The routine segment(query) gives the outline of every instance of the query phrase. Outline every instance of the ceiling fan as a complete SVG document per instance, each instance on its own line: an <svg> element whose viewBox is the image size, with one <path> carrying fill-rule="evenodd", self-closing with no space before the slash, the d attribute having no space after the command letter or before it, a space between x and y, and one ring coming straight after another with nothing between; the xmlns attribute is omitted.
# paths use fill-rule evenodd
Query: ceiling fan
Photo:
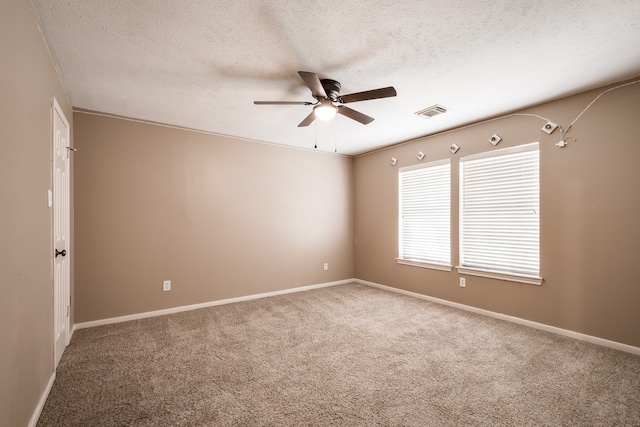
<svg viewBox="0 0 640 427"><path fill-rule="evenodd" d="M317 118L324 120L329 120L334 117L336 113L340 114L366 125L375 119L343 105L347 103L390 97L398 95L393 87L388 87L344 95L340 95L341 84L335 80L327 79L320 79L315 73L303 71L297 71L311 91L317 102L277 101L253 101L257 105L315 105L312 111L297 127L304 127L309 125Z"/></svg>

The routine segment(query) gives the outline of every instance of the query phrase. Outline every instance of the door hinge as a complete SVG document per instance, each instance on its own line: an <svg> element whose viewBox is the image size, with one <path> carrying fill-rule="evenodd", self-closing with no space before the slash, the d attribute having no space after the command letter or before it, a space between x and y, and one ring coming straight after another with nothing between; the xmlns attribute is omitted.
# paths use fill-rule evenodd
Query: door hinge
<svg viewBox="0 0 640 427"><path fill-rule="evenodd" d="M66 317L69 317L70 315L70 307L68 304L66 307Z"/></svg>

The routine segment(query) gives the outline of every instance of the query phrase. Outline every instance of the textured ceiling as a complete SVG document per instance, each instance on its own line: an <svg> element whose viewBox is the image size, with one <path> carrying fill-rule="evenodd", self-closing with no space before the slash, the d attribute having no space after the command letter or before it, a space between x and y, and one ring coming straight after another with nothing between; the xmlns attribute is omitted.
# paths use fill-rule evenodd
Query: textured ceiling
<svg viewBox="0 0 640 427"><path fill-rule="evenodd" d="M640 0L451 0L447 1L403 0L353 1L331 0L183 0L30 0L61 74L73 107L267 142L309 148L354 155L451 128L580 91L640 75ZM321 77L341 81L343 94L390 86L396 87L398 97L348 104L377 120L366 126L342 116L330 122L316 122L307 128L296 127L311 110L311 106L254 106L253 100L315 101L296 71L314 71ZM449 109L446 114L426 120L413 113L437 103Z"/></svg>

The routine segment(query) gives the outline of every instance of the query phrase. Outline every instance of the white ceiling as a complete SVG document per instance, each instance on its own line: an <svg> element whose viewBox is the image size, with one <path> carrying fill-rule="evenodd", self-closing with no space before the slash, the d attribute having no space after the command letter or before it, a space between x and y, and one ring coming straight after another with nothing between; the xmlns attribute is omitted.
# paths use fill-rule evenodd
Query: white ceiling
<svg viewBox="0 0 640 427"><path fill-rule="evenodd" d="M376 1L310 0L31 0L74 108L101 112L267 142L309 148L354 155L451 128L580 91L640 75L640 1L636 0L380 0ZM257 106L253 100L316 101L297 73L299 69L342 82L342 95L394 85L399 96L347 104L377 120L366 126L340 115L331 122L316 122L307 128L296 127L311 110L312 106ZM449 109L446 114L426 120L413 113L437 103Z"/></svg>

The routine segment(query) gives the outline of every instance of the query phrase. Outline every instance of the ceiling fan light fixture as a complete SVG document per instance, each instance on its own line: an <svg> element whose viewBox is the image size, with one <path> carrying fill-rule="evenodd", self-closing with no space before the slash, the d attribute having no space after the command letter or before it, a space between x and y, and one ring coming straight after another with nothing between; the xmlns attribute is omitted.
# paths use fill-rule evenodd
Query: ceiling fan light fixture
<svg viewBox="0 0 640 427"><path fill-rule="evenodd" d="M316 117L321 120L326 121L330 120L336 115L337 111L336 107L328 100L325 100L320 102L317 106L314 107L314 113Z"/></svg>

